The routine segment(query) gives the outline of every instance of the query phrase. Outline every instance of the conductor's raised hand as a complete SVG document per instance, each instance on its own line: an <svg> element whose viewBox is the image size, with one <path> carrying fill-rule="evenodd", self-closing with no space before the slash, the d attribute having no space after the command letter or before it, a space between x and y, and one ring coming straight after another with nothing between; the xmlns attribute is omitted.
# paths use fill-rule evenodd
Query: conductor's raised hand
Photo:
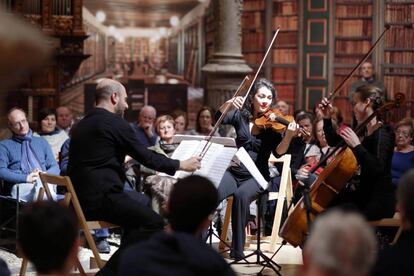
<svg viewBox="0 0 414 276"><path fill-rule="evenodd" d="M183 161L180 161L180 165L179 170L188 171L188 172L192 172L196 170L201 168L201 157L192 157L188 159Z"/></svg>
<svg viewBox="0 0 414 276"><path fill-rule="evenodd" d="M324 119L330 119L333 111L333 107L330 101L325 97L324 99L323 97L321 104L320 102L319 107L321 111L322 115Z"/></svg>

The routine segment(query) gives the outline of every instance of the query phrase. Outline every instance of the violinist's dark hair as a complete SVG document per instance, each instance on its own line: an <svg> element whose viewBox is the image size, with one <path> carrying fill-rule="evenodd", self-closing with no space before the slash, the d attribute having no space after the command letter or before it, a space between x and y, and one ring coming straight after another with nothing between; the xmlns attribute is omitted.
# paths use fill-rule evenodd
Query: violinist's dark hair
<svg viewBox="0 0 414 276"><path fill-rule="evenodd" d="M243 116L249 117L252 116L253 111L252 100L252 99L256 93L257 93L260 88L265 87L271 91L272 95L273 101L277 98L277 93L275 88L274 87L272 82L264 78L261 78L256 81L253 86L252 89L253 90L246 99L246 100L241 111Z"/></svg>

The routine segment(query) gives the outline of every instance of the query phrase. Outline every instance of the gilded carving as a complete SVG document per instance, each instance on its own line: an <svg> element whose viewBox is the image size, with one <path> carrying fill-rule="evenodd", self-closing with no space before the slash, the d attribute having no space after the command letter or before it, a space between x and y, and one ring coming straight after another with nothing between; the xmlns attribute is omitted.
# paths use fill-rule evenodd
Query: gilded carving
<svg viewBox="0 0 414 276"><path fill-rule="evenodd" d="M32 24L40 27L42 24L42 19L41 15L29 14L24 14L24 18L29 22Z"/></svg>
<svg viewBox="0 0 414 276"><path fill-rule="evenodd" d="M73 30L73 16L54 16L52 17L53 27L54 31L58 34L71 34Z"/></svg>

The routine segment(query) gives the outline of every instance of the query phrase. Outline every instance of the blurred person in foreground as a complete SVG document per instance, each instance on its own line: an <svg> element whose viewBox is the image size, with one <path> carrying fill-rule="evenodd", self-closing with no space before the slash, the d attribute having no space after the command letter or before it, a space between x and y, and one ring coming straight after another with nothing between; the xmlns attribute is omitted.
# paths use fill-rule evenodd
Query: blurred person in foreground
<svg viewBox="0 0 414 276"><path fill-rule="evenodd" d="M361 215L332 209L321 215L316 220L312 227L309 239L306 241L303 253L304 264L300 272L300 276L367 276L376 259L376 241L374 233L370 226Z"/></svg>
<svg viewBox="0 0 414 276"><path fill-rule="evenodd" d="M210 275L236 275L223 258L215 251L204 243L201 238L201 234L206 230L211 220L212 214L215 210L218 200L218 194L217 190L211 182L206 178L199 176L194 175L178 180L171 192L167 205L170 227L167 232L161 232L155 235L148 241L132 246L125 251L121 258L120 269L118 275Z"/></svg>

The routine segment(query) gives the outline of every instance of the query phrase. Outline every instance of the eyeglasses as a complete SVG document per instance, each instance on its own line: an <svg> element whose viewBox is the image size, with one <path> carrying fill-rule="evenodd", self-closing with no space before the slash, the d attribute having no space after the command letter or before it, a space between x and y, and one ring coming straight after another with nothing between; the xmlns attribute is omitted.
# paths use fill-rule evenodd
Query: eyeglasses
<svg viewBox="0 0 414 276"><path fill-rule="evenodd" d="M402 131L398 130L396 131L395 132L396 136L399 136L400 135L404 137L410 137L411 135L412 134L408 131Z"/></svg>
<svg viewBox="0 0 414 276"><path fill-rule="evenodd" d="M27 119L23 119L23 120L13 123L10 123L10 126L14 128L19 128L17 127L22 126L28 123Z"/></svg>

